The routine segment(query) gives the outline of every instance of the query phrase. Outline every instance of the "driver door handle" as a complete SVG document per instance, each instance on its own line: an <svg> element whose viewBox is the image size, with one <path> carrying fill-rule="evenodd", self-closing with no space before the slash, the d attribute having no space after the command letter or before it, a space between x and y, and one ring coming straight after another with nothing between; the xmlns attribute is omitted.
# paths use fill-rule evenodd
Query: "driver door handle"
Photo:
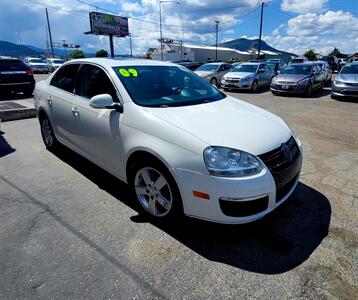
<svg viewBox="0 0 358 300"><path fill-rule="evenodd" d="M71 109L72 113L76 116L80 115L79 114L79 109L75 106L74 105Z"/></svg>

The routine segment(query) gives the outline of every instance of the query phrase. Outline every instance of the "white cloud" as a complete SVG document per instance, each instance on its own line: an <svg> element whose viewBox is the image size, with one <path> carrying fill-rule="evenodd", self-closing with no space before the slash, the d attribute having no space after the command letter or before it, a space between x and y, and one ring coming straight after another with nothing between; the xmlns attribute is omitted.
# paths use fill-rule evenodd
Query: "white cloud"
<svg viewBox="0 0 358 300"><path fill-rule="evenodd" d="M134 3L124 2L122 5L122 10L126 12L130 12L139 13L144 11L143 7L136 2Z"/></svg>
<svg viewBox="0 0 358 300"><path fill-rule="evenodd" d="M288 22L288 29L287 31L289 35L315 35L330 34L328 35L337 34L349 34L358 35L358 18L354 17L350 12L336 11L329 11L323 14L309 13L292 18Z"/></svg>
<svg viewBox="0 0 358 300"><path fill-rule="evenodd" d="M316 12L322 9L327 2L327 0L284 0L281 4L281 9L284 11L288 11L292 12L301 13Z"/></svg>

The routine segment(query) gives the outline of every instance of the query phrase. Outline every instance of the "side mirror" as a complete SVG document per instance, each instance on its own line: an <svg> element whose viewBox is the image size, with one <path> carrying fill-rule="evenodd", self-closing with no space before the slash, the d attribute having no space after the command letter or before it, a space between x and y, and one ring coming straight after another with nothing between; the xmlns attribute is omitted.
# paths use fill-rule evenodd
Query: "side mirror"
<svg viewBox="0 0 358 300"><path fill-rule="evenodd" d="M92 97L89 102L89 106L96 109L114 109L117 111L122 113L123 111L123 107L120 103L114 102L112 96L108 94L101 94Z"/></svg>

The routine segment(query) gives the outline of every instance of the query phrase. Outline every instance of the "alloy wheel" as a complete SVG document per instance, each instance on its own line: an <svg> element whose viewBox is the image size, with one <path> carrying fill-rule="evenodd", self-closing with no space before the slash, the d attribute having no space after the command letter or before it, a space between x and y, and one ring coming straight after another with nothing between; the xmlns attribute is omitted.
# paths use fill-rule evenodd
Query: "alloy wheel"
<svg viewBox="0 0 358 300"><path fill-rule="evenodd" d="M153 168L149 167L145 167L138 170L135 177L134 184L135 192L140 203L147 212L156 217L163 217L169 213L172 207L173 203L173 196L172 191L168 182L164 175L157 170Z"/></svg>
<svg viewBox="0 0 358 300"><path fill-rule="evenodd" d="M53 145L54 141L53 135L53 131L49 121L47 118L42 119L41 128L43 136L44 141L46 145L46 146L50 147Z"/></svg>

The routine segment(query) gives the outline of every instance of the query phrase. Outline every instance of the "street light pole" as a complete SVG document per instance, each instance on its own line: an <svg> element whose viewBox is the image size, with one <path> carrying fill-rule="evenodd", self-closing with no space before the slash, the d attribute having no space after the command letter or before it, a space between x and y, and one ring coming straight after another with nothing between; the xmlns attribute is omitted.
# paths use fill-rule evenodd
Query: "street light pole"
<svg viewBox="0 0 358 300"><path fill-rule="evenodd" d="M259 61L260 57L261 45L262 27L263 15L264 2L262 2L261 7L261 11L260 26L259 41L258 50L258 54L257 58Z"/></svg>
<svg viewBox="0 0 358 300"><path fill-rule="evenodd" d="M220 22L216 20L215 23L216 23L215 28L216 26L216 48L215 55L215 59L217 62L218 50L218 27Z"/></svg>

